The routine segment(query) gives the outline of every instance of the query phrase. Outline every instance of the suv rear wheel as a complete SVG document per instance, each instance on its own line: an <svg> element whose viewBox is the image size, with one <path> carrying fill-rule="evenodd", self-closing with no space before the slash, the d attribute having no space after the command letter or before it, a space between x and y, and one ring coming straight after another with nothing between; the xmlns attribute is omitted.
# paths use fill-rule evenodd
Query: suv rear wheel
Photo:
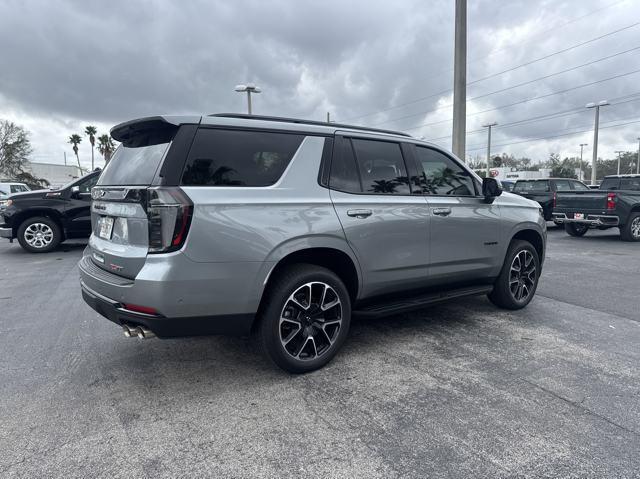
<svg viewBox="0 0 640 479"><path fill-rule="evenodd" d="M628 220L624 226L620 228L621 238L624 241L633 241L635 242L640 241L640 212L635 212L630 215Z"/></svg>
<svg viewBox="0 0 640 479"><path fill-rule="evenodd" d="M62 233L60 228L56 222L49 218L45 217L33 217L27 219L18 227L17 238L22 248L29 252L38 253L50 252L58 246L62 240Z"/></svg>
<svg viewBox="0 0 640 479"><path fill-rule="evenodd" d="M275 364L286 371L294 373L303 373L320 368L328 363L335 355L345 341L350 324L351 306L348 291L338 276L328 269L313 265L300 264L289 267L275 278L265 294L268 295L261 314L258 333L262 349Z"/></svg>
<svg viewBox="0 0 640 479"><path fill-rule="evenodd" d="M509 248L501 272L494 285L494 289L488 296L491 302L502 308L515 310L525 307L531 300L535 294L540 273L540 265L538 253L531 243L521 240L513 240Z"/></svg>

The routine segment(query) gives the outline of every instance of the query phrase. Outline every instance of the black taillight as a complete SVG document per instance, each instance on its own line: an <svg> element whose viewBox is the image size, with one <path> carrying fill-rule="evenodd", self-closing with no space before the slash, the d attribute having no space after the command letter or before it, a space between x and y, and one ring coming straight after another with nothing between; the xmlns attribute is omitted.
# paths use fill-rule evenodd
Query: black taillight
<svg viewBox="0 0 640 479"><path fill-rule="evenodd" d="M186 239L193 211L193 204L187 196L179 187L158 187L148 189L146 207L148 220L149 242L148 253L165 253L178 250L182 247Z"/></svg>

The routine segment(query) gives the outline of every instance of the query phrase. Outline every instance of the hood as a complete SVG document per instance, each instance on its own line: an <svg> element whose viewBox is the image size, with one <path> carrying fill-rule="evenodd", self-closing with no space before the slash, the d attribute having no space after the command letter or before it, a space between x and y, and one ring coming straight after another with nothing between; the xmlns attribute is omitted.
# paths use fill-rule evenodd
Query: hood
<svg viewBox="0 0 640 479"><path fill-rule="evenodd" d="M526 206L537 208L541 207L537 202L523 197L517 194L505 191L503 191L502 195L498 197L502 203L507 204L515 205Z"/></svg>
<svg viewBox="0 0 640 479"><path fill-rule="evenodd" d="M40 190L35 190L24 192L18 193L14 193L8 196L7 199L11 199L17 201L24 199L31 199L44 197L45 193L57 192L61 192L58 190L54 190L42 189Z"/></svg>

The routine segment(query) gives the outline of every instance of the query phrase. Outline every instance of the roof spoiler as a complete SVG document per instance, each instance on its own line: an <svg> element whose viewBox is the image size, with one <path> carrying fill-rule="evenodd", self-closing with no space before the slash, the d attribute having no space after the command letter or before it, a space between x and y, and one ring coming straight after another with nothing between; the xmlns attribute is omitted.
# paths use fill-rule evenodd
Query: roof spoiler
<svg viewBox="0 0 640 479"><path fill-rule="evenodd" d="M113 127L110 131L112 138L119 142L126 143L136 137L150 133L151 131L166 130L173 130L177 129L177 125L168 122L164 117L158 116L137 119L121 123Z"/></svg>

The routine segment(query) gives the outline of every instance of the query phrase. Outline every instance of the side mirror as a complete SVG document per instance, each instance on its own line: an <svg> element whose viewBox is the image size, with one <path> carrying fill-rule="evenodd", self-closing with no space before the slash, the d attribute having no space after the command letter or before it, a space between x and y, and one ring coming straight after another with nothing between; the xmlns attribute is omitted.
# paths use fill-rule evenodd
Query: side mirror
<svg viewBox="0 0 640 479"><path fill-rule="evenodd" d="M497 179L489 177L490 178L483 178L482 189L482 193L487 203L492 203L494 199L502 194L503 190L501 183Z"/></svg>
<svg viewBox="0 0 640 479"><path fill-rule="evenodd" d="M71 189L71 195L72 197L76 197L78 196L80 191L80 187L78 186L72 186Z"/></svg>

